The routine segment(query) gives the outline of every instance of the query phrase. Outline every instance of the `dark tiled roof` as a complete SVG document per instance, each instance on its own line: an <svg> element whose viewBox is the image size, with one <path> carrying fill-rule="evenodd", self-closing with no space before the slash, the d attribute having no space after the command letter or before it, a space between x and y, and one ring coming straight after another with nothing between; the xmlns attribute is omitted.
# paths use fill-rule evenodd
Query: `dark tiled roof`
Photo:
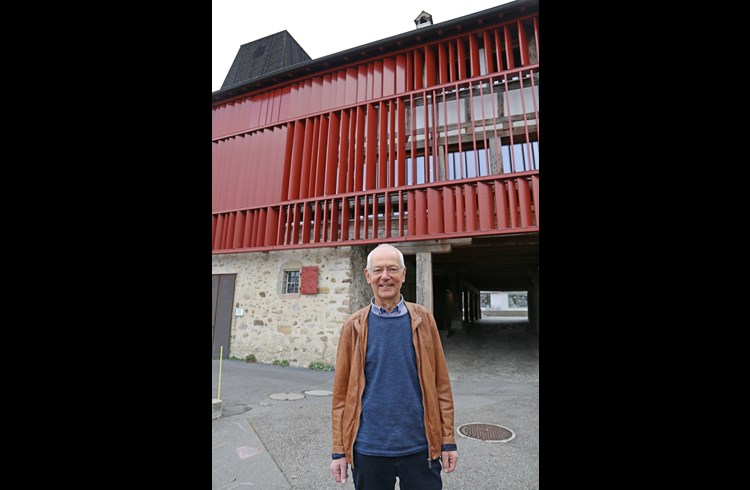
<svg viewBox="0 0 750 490"><path fill-rule="evenodd" d="M286 30L277 33L245 44L241 46L223 83L221 89L241 84L268 73L291 66L298 63L311 60L311 58Z"/></svg>

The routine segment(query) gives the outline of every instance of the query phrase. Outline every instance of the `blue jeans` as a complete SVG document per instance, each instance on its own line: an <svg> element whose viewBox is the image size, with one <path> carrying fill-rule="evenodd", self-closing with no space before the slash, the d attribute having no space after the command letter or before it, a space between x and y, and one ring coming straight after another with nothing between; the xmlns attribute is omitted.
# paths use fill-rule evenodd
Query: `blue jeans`
<svg viewBox="0 0 750 490"><path fill-rule="evenodd" d="M423 451L411 455L396 457L368 456L354 451L354 465L352 469L353 482L356 490L394 490L397 476L399 479L399 486L401 490L442 490L441 467L440 459L432 460L428 467L428 451Z"/></svg>

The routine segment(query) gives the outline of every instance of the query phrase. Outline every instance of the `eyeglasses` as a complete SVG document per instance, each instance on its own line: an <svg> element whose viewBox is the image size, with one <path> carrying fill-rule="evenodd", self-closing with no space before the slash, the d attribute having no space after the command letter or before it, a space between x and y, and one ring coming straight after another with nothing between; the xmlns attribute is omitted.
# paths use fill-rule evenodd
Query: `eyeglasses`
<svg viewBox="0 0 750 490"><path fill-rule="evenodd" d="M382 274L387 271L389 275L396 275L400 273L402 269L400 267L392 266L387 268L377 267L369 269L372 275L378 276Z"/></svg>

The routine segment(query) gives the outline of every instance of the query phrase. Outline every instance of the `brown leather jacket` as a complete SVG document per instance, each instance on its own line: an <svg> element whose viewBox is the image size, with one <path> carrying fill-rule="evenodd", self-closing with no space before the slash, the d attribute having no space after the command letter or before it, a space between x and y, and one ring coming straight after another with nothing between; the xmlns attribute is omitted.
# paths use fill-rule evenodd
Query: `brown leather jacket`
<svg viewBox="0 0 750 490"><path fill-rule="evenodd" d="M422 389L426 435L432 460L440 457L442 444L455 444L453 397L442 345L434 317L421 305L405 302L410 316L420 384ZM359 427L362 396L365 384L364 370L367 347L368 317L370 309L369 305L354 313L346 320L340 334L335 367L332 406L332 453L345 453L348 462L353 465L353 447Z"/></svg>

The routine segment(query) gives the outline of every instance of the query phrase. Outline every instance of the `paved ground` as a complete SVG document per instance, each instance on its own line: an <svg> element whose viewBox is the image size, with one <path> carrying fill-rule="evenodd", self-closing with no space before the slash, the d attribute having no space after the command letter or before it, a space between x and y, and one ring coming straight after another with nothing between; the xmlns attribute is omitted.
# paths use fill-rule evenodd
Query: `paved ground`
<svg viewBox="0 0 750 490"><path fill-rule="evenodd" d="M255 488L267 490L284 489L353 489L351 478L344 484L336 484L330 473L330 396L304 392L332 390L333 373L312 371L308 369L224 360L222 364L221 397L223 404L222 417L212 421L212 490ZM467 423L499 424L513 431L515 437L507 442L488 442L457 436L459 460L455 473L443 474L444 489L539 489L539 375L538 336L530 331L527 322L514 319L485 319L469 330L458 330L443 342L454 394L456 429ZM217 398L219 361L212 360L212 398ZM268 396L276 393L294 393L306 396L298 400L276 400Z"/></svg>

